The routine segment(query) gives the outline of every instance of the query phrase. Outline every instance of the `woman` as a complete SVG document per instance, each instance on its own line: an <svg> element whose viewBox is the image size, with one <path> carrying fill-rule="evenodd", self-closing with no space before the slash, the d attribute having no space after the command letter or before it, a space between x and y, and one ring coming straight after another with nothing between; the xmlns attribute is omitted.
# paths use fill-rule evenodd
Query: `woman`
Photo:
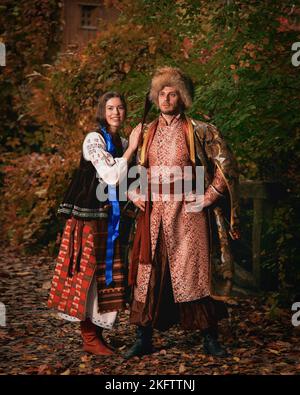
<svg viewBox="0 0 300 395"><path fill-rule="evenodd" d="M64 230L48 302L48 307L53 307L58 310L61 317L71 321L80 321L83 350L98 355L109 355L113 353L112 349L104 340L102 334L103 328L111 329L116 321L118 311L124 307L125 301L125 284L124 267L121 257L121 245L119 236L120 209L117 184L127 175L127 165L130 161L139 143L141 130L136 130L130 135L128 148L126 150L126 140L121 138L118 132L126 117L126 104L122 96L115 92L109 92L100 97L97 115L98 128L94 131L88 133L84 140L80 164L68 188L63 201L60 205L58 212L67 218Z"/></svg>

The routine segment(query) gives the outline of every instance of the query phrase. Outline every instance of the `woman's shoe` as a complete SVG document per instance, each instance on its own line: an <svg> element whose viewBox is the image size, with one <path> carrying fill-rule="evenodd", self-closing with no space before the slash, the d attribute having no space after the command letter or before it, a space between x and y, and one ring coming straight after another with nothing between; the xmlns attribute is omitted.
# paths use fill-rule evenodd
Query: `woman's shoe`
<svg viewBox="0 0 300 395"><path fill-rule="evenodd" d="M112 355L113 351L105 345L105 343L97 336L96 329L96 325L95 325L88 319L84 320L86 321L81 321L80 324L81 330L81 334L83 341L83 347L84 351L91 353L95 355Z"/></svg>
<svg viewBox="0 0 300 395"><path fill-rule="evenodd" d="M103 328L96 326L96 334L97 336L104 345L112 351L115 352L115 348L109 343L104 339L103 334Z"/></svg>

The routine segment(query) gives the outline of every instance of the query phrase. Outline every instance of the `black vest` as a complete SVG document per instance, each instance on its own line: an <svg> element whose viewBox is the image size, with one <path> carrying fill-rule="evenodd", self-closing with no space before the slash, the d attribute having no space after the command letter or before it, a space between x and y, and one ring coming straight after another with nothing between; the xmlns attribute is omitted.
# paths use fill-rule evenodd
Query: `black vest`
<svg viewBox="0 0 300 395"><path fill-rule="evenodd" d="M97 172L91 161L85 160L82 153L79 166L76 170L65 194L63 201L60 205L57 213L67 218L75 217L74 218L85 220L90 220L102 218L107 218L110 205L108 200L106 201L101 201L97 199L96 192L99 182L97 175ZM119 136L117 136L117 141L114 142L116 147L116 155L113 157L121 157L123 154L122 142ZM95 131L100 133L100 128Z"/></svg>

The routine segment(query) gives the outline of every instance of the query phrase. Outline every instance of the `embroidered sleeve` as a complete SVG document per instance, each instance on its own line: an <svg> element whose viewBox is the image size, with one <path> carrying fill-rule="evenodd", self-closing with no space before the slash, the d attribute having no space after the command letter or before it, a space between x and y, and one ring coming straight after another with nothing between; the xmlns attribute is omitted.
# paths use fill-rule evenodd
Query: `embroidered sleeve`
<svg viewBox="0 0 300 395"><path fill-rule="evenodd" d="M205 193L205 200L207 200L209 204L213 204L219 198L223 196L223 194L227 188L226 183L219 168L217 168L214 178L212 182L207 189Z"/></svg>
<svg viewBox="0 0 300 395"><path fill-rule="evenodd" d="M85 159L91 161L94 167L96 168L99 179L103 181L109 185L114 185L118 183L123 179L127 172L127 160L124 158L114 158L110 153L106 151L106 146L105 141L99 133L95 132L90 132L86 137L83 143L83 154Z"/></svg>

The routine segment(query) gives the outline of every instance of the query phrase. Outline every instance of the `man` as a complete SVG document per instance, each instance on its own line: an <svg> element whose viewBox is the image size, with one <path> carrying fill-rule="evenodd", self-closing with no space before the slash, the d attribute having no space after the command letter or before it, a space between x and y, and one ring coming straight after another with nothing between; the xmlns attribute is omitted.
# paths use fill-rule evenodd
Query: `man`
<svg viewBox="0 0 300 395"><path fill-rule="evenodd" d="M183 112L192 105L193 89L192 81L177 68L164 67L157 70L151 82L150 99L162 111L158 118L145 127L144 138L140 153L140 164L146 168L150 177L149 195L144 197L139 190L128 195L140 209L129 272L129 279L133 286L133 301L131 306L130 323L137 325L137 340L125 355L126 358L152 353L152 329L167 330L171 325L179 323L185 329L201 329L204 336L204 352L211 355L222 356L227 354L217 341L217 326L219 320L228 316L225 304L211 297L210 274L211 243L210 230L216 228L222 253L221 262L230 259L228 234L223 210L226 202L230 203L229 214L229 233L233 239L238 238L238 217L237 190L238 176L233 156L219 132L213 125L190 119ZM175 182L184 183L178 173L170 177L167 169L182 169L182 174L187 167L194 169L192 180L195 187L195 166L204 166L205 192L201 199L197 198L194 207L186 194L179 199L175 192ZM169 199L164 199L161 186L168 183L170 194ZM217 228L212 227L212 217L216 220ZM153 189L157 193L154 199Z"/></svg>

